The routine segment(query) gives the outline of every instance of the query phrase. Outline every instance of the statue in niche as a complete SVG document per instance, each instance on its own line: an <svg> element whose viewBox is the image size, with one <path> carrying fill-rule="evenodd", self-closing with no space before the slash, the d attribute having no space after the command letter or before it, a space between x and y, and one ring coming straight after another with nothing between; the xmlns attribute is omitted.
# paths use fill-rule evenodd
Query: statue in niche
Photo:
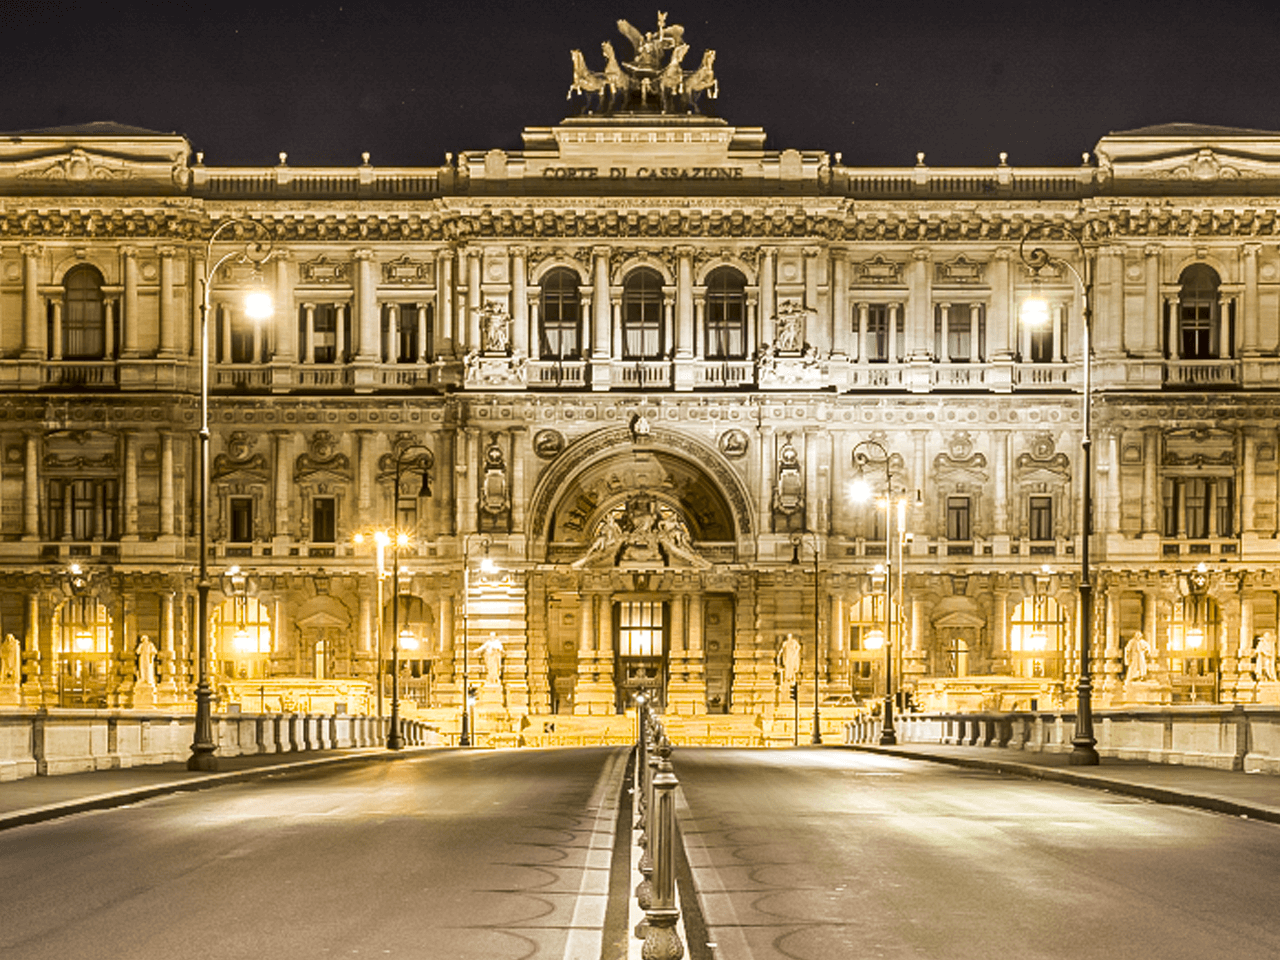
<svg viewBox="0 0 1280 960"><path fill-rule="evenodd" d="M803 477L798 454L788 435L779 453L773 501L774 510L788 516L796 514L801 510L804 504Z"/></svg>
<svg viewBox="0 0 1280 960"><path fill-rule="evenodd" d="M1274 632L1266 631L1258 638L1253 653L1254 662L1253 666L1255 679L1259 681L1275 682L1277 678L1276 664L1277 652L1277 642Z"/></svg>
<svg viewBox="0 0 1280 960"><path fill-rule="evenodd" d="M480 314L483 353L490 355L505 355L510 349L510 318L503 306L495 301L488 301L482 309Z"/></svg>
<svg viewBox="0 0 1280 960"><path fill-rule="evenodd" d="M504 457L495 435L485 450L480 495L480 508L482 512L494 516L504 514L509 507L509 501Z"/></svg>
<svg viewBox="0 0 1280 960"><path fill-rule="evenodd" d="M776 319L776 332L774 348L778 354L801 354L804 344L804 320L806 311L796 301L786 300L781 304Z"/></svg>
<svg viewBox="0 0 1280 960"><path fill-rule="evenodd" d="M1149 671L1150 646L1143 633L1139 630L1130 639L1124 648L1123 655L1125 667L1125 682L1139 681L1147 679Z"/></svg>
<svg viewBox="0 0 1280 960"><path fill-rule="evenodd" d="M794 634L788 633L780 646L776 657L776 661L781 670L782 682L785 687L797 681L799 675L801 663L801 646Z"/></svg>

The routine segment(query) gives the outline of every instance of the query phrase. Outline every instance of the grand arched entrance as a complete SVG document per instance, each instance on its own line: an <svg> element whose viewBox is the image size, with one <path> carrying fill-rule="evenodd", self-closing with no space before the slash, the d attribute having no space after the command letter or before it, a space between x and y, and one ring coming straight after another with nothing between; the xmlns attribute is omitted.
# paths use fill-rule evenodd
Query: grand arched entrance
<svg viewBox="0 0 1280 960"><path fill-rule="evenodd" d="M746 499L716 453L685 437L659 431L641 434L617 428L588 437L568 449L546 474L551 478L535 495L530 511L543 537L537 547L547 566L531 575L530 600L541 608L530 616L531 641L545 644L553 712L600 717L626 711L642 694L664 711L685 715L729 712L734 700L733 657L740 619L731 570L741 551L740 538L752 528Z"/></svg>

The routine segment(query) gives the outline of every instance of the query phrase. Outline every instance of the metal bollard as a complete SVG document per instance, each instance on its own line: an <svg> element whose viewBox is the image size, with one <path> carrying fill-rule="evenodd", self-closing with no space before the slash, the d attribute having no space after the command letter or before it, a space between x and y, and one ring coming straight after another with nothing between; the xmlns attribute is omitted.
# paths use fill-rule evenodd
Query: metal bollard
<svg viewBox="0 0 1280 960"><path fill-rule="evenodd" d="M657 748L657 765L653 780L653 794L650 812L653 859L651 902L646 909L644 940L641 953L643 960L680 960L685 954L676 926L680 915L676 903L675 875L676 833L675 790L678 783L669 760L671 748L665 734Z"/></svg>
<svg viewBox="0 0 1280 960"><path fill-rule="evenodd" d="M661 723L654 718L650 722L650 740L647 744L645 774L642 780L642 801L644 813L643 822L640 826L641 834L637 842L642 852L637 866L642 878L636 886L634 893L641 908L648 909L651 895L651 877L653 868L652 839L653 781L658 762L658 745L666 738ZM637 938L643 937L644 923L643 919L635 930Z"/></svg>

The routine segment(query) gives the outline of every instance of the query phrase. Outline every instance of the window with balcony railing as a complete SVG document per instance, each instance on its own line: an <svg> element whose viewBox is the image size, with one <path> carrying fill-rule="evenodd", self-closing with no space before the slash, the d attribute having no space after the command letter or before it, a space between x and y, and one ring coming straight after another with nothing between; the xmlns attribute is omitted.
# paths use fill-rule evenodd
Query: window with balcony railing
<svg viewBox="0 0 1280 960"><path fill-rule="evenodd" d="M553 361L579 358L581 351L581 310L580 279L574 271L566 268L557 268L550 271L543 279L540 290L539 339L539 357L543 360Z"/></svg>
<svg viewBox="0 0 1280 960"><path fill-rule="evenodd" d="M624 358L635 360L662 360L664 349L663 326L663 281L661 275L652 269L641 268L632 272L625 281L621 304L622 314L622 345Z"/></svg>
<svg viewBox="0 0 1280 960"><path fill-rule="evenodd" d="M65 359L81 359L86 360L103 359L107 353L105 311L102 274L95 268L82 263L68 271L64 280L64 300L61 353Z"/></svg>
<svg viewBox="0 0 1280 960"><path fill-rule="evenodd" d="M739 271L729 267L722 267L713 271L707 278L705 311L706 337L706 358L711 359L741 359L746 357L746 279Z"/></svg>

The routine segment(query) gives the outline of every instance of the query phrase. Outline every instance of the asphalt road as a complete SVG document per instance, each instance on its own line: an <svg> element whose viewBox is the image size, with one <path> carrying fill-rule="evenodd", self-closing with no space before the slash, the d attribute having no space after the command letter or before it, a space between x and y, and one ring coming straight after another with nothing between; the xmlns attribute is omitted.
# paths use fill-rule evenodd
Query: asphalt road
<svg viewBox="0 0 1280 960"><path fill-rule="evenodd" d="M617 811L596 810L605 792L614 804L626 751L603 749L454 752L268 779L158 798L127 807L12 829L0 835L0 956L7 960L238 960L341 957L394 957L436 960L598 957L611 851L600 835Z"/></svg>
<svg viewBox="0 0 1280 960"><path fill-rule="evenodd" d="M690 956L740 960L823 960L933 958L988 960L1183 960L1275 958L1280 955L1280 826L1131 799L1093 790L908 760L837 750L746 751L681 748L672 754L684 797L680 823L713 948L691 942Z"/></svg>

